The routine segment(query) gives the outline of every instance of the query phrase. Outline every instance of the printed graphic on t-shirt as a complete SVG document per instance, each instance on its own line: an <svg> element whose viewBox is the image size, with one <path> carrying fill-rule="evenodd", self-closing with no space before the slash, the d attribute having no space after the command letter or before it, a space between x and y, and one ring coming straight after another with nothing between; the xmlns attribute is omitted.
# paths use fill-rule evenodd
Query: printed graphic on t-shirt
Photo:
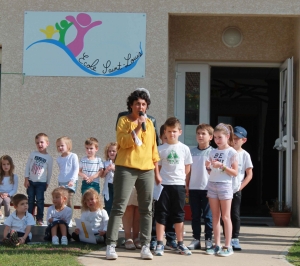
<svg viewBox="0 0 300 266"><path fill-rule="evenodd" d="M179 156L177 154L173 149L167 157L167 161L168 159L169 164L179 164L180 160Z"/></svg>
<svg viewBox="0 0 300 266"><path fill-rule="evenodd" d="M34 159L34 161L32 165L31 172L33 175L40 176L44 171L44 167L42 166L46 163L46 159L38 156L35 156Z"/></svg>
<svg viewBox="0 0 300 266"><path fill-rule="evenodd" d="M213 159L218 161L222 163L224 163L225 153L215 153L214 157L213 158Z"/></svg>

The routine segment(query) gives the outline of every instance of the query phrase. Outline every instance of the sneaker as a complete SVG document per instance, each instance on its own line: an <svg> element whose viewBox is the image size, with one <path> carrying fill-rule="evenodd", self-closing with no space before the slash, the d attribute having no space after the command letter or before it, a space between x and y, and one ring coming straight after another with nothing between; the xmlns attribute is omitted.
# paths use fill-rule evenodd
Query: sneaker
<svg viewBox="0 0 300 266"><path fill-rule="evenodd" d="M41 226L44 224L42 220L37 220L36 223L36 225Z"/></svg>
<svg viewBox="0 0 300 266"><path fill-rule="evenodd" d="M242 249L240 245L239 240L238 238L233 238L231 241L231 243L233 250L237 251L241 251Z"/></svg>
<svg viewBox="0 0 300 266"><path fill-rule="evenodd" d="M115 245L107 245L106 250L106 259L109 260L114 260L118 258L118 256L115 250Z"/></svg>
<svg viewBox="0 0 300 266"><path fill-rule="evenodd" d="M172 250L176 251L177 249L177 244L176 240L170 240L172 241L167 241L165 247L166 250Z"/></svg>
<svg viewBox="0 0 300 266"><path fill-rule="evenodd" d="M189 245L186 247L190 250L201 249L200 240L194 239L193 239Z"/></svg>
<svg viewBox="0 0 300 266"><path fill-rule="evenodd" d="M160 245L162 244L158 245L157 245L155 250L154 253L156 256L163 256L164 252L164 245Z"/></svg>
<svg viewBox="0 0 300 266"><path fill-rule="evenodd" d="M211 255L215 255L219 253L221 249L221 247L216 245L213 245L212 247L206 250L206 254Z"/></svg>
<svg viewBox="0 0 300 266"><path fill-rule="evenodd" d="M143 245L141 249L141 250L140 254L142 259L152 260L153 258L153 256L150 250L150 246L148 245Z"/></svg>
<svg viewBox="0 0 300 266"><path fill-rule="evenodd" d="M177 248L177 252L183 255L192 255L192 253L183 243L182 245L178 245Z"/></svg>
<svg viewBox="0 0 300 266"><path fill-rule="evenodd" d="M229 247L222 247L222 248L218 254L216 255L220 256L225 257L232 255L234 253L232 248L231 246Z"/></svg>
<svg viewBox="0 0 300 266"><path fill-rule="evenodd" d="M53 236L52 239L52 244L55 245L59 245L59 240L57 236Z"/></svg>
<svg viewBox="0 0 300 266"><path fill-rule="evenodd" d="M61 245L68 245L68 240L66 236L62 236L61 241Z"/></svg>
<svg viewBox="0 0 300 266"><path fill-rule="evenodd" d="M206 249L210 249L213 245L212 241L210 240L212 239L208 239L206 240L205 241L205 247Z"/></svg>
<svg viewBox="0 0 300 266"><path fill-rule="evenodd" d="M157 245L157 241L151 241L150 244L150 250L155 250Z"/></svg>

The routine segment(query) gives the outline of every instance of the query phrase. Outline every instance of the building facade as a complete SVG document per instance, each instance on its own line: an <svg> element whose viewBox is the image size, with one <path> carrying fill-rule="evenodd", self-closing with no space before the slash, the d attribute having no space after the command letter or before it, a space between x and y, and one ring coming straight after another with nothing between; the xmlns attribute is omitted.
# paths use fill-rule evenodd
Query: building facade
<svg viewBox="0 0 300 266"><path fill-rule="evenodd" d="M103 157L103 151L106 143L115 140L115 120L118 112L126 110L126 99L130 92L139 87L146 87L151 92L151 104L148 112L157 119L159 125L163 124L167 117L175 115L181 119L184 133L181 140L191 146L196 145L194 136L195 126L199 123L209 123L213 126L222 121L245 127L248 131L248 141L244 148L250 152L254 165L254 178L243 193L242 214L256 216L267 215L265 201L272 202L280 195L292 205L293 215L293 223L298 226L300 221L300 197L298 181L300 177L298 146L296 141L294 149L286 148L292 154L292 159L286 160L287 152L282 153L282 182L279 177L280 171L278 157L280 152L273 148L275 141L280 135L280 125L283 125L283 135L287 135L292 148L291 134L297 142L299 138L299 85L300 29L300 3L294 0L280 1L213 1L199 0L183 1L179 0L151 1L132 0L116 1L70 1L36 1L32 0L16 1L1 0L0 4L1 86L0 125L0 154L10 154L16 163L16 172L20 178L19 191L25 192L23 185L25 164L30 151L35 150L34 137L38 132L44 132L50 136L49 152L55 159L58 155L55 146L55 139L66 134L73 139L73 150L80 157L84 155L84 140L92 135L100 141L99 157ZM144 77L108 77L104 78L71 76L29 76L23 72L25 13L25 12L59 12L140 13L146 14L145 73ZM293 98L286 98L288 88L284 89L283 80L285 76L280 77L281 67L288 58L293 58L292 85ZM56 186L58 169L55 164L50 190ZM50 192L46 192L46 202L51 203ZM289 105L292 109L292 115L287 117ZM286 176L286 168L290 168L290 176ZM79 205L79 190L76 199ZM229 28L228 36L223 34Z"/></svg>

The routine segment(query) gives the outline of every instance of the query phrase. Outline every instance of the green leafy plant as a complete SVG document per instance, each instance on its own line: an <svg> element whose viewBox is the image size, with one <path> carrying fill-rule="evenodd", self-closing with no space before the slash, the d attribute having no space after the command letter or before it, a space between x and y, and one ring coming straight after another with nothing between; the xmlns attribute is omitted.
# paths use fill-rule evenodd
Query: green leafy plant
<svg viewBox="0 0 300 266"><path fill-rule="evenodd" d="M278 199L277 199L272 203L274 204L270 205L269 204L267 201L266 204L267 206L271 213L272 212L289 213L291 212L291 207L284 203L286 202L282 201L278 201Z"/></svg>

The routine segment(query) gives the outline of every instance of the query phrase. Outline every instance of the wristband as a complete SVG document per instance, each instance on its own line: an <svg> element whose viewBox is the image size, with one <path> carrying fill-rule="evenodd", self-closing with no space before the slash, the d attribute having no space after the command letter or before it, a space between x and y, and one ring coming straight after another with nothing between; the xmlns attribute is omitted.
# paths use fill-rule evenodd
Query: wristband
<svg viewBox="0 0 300 266"><path fill-rule="evenodd" d="M223 172L228 168L226 166L222 165L223 167L222 168L222 172Z"/></svg>

